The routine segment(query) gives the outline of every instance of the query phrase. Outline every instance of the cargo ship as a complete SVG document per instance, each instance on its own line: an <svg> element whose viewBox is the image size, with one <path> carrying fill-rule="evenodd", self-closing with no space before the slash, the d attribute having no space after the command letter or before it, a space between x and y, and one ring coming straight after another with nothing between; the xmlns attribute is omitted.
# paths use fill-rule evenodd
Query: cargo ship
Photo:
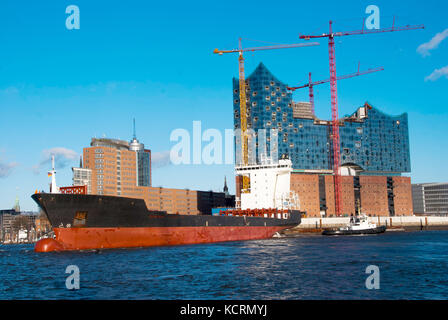
<svg viewBox="0 0 448 320"><path fill-rule="evenodd" d="M35 251L40 252L139 247L177 245L261 239L271 238L275 233L300 225L302 212L297 209L297 199L289 193L289 177L291 170L291 162L278 161L280 162L256 167L236 169L242 171L249 170L253 176L255 172L263 173L263 184L270 183L273 188L263 188L264 193L256 192L262 185L254 178L251 182L251 191L242 194L239 208L222 211L217 215L193 215L171 214L164 211L149 211L144 200L117 196L86 194L87 187L68 187L70 192L61 192L62 188L56 186L54 166L49 174L52 178L50 193L38 192L31 197L47 215L54 232L54 238L41 239L35 246Z"/></svg>

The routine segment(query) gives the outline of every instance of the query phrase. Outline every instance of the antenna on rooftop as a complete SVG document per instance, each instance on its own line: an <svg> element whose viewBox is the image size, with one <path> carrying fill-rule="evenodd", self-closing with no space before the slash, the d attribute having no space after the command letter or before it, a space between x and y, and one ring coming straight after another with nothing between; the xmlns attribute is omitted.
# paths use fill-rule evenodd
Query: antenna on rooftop
<svg viewBox="0 0 448 320"><path fill-rule="evenodd" d="M135 122L135 118L133 118L133 139L136 139L136 129Z"/></svg>

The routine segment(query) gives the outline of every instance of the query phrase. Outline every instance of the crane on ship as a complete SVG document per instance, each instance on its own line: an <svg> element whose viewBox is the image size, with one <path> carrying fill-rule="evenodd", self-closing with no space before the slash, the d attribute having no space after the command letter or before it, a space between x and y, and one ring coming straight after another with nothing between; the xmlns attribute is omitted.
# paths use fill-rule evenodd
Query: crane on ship
<svg viewBox="0 0 448 320"><path fill-rule="evenodd" d="M317 42L294 44L275 45L258 47L242 48L242 39L239 37L239 44L237 49L223 50L215 49L213 53L221 55L225 53L238 53L239 69L239 92L240 114L241 143L241 158L243 167L248 165L248 143L247 130L246 89L246 85L243 52L251 52L265 50L270 50L291 48L315 46L320 44ZM250 182L248 176L242 176L242 188L241 192L246 193L250 192Z"/></svg>
<svg viewBox="0 0 448 320"><path fill-rule="evenodd" d="M340 162L340 147L339 124L338 113L337 90L337 80L335 54L335 37L355 35L361 35L411 30L424 29L424 25L410 25L395 27L395 17L393 20L392 27L376 29L372 29L364 30L364 23L363 24L362 30L337 32L333 32L333 22L329 20L329 32L315 35L299 35L299 39L309 40L323 38L328 38L329 65L330 75L331 99L331 103L332 119L331 124L333 152L334 191L335 205L335 216L342 216L342 209L341 178L339 170Z"/></svg>
<svg viewBox="0 0 448 320"><path fill-rule="evenodd" d="M315 115L314 98L314 93L313 88L314 86L330 82L330 79L328 79L312 82L311 72L309 72L309 79L308 83L305 84L300 86L291 87L287 87L287 89L291 91L295 91L295 90L308 87L309 89L309 101L311 106L312 114ZM351 78L376 72L382 71L385 69L382 67L374 68L362 71L359 70L359 63L358 66L358 70L357 72L337 77L337 80L341 80Z"/></svg>

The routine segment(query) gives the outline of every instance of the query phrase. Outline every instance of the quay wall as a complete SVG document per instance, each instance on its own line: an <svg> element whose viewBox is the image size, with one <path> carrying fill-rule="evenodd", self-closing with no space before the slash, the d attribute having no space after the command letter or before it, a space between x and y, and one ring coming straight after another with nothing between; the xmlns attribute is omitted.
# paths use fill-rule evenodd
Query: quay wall
<svg viewBox="0 0 448 320"><path fill-rule="evenodd" d="M392 217L378 216L368 218L370 222L382 225L405 228L407 227L416 228L423 226L424 227L446 227L448 230L448 217L434 216L406 216ZM349 223L351 217L334 217L332 218L302 218L301 224L290 230L304 231L306 230L326 228L332 228L341 227Z"/></svg>

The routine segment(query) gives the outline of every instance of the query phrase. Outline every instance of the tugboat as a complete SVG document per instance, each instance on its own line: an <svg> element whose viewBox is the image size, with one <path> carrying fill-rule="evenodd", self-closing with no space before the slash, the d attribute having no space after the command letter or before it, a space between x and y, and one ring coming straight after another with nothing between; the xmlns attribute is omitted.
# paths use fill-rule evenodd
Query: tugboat
<svg viewBox="0 0 448 320"><path fill-rule="evenodd" d="M350 219L350 223L346 226L341 228L335 229L328 229L323 231L321 235L356 235L371 234L375 234L384 233L386 229L386 226L377 226L376 224L368 222L368 218L364 213L359 216L352 216Z"/></svg>

